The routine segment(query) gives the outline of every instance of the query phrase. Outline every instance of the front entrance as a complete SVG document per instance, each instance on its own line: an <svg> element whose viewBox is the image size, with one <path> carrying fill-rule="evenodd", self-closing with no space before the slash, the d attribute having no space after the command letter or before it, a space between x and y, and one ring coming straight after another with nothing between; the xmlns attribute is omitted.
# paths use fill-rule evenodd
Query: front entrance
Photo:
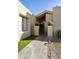
<svg viewBox="0 0 79 59"><path fill-rule="evenodd" d="M37 17L36 16L36 20L39 24L39 35L42 36L40 35L45 36L46 36L47 32L46 27L46 14L42 14L44 15L41 15Z"/></svg>
<svg viewBox="0 0 79 59"><path fill-rule="evenodd" d="M41 23L39 26L39 35L46 35L45 31L45 27L44 23Z"/></svg>

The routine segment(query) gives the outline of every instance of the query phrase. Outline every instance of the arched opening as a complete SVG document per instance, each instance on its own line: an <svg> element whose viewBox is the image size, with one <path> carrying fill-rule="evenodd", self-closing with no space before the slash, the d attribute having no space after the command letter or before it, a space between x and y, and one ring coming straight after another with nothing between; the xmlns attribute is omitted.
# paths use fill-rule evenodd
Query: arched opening
<svg viewBox="0 0 79 59"><path fill-rule="evenodd" d="M36 17L36 20L39 24L39 34L41 37L41 35L45 36L47 31L46 30L46 17L45 19L46 15L44 14L38 17Z"/></svg>

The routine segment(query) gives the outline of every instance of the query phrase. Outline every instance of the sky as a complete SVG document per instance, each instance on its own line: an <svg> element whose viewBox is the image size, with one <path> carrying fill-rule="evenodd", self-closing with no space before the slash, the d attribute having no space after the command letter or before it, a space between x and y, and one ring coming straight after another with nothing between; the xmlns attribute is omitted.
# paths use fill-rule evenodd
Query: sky
<svg viewBox="0 0 79 59"><path fill-rule="evenodd" d="M50 10L51 11L54 6L61 5L61 0L20 0L21 3L27 8L35 15L37 15L37 14L46 10Z"/></svg>

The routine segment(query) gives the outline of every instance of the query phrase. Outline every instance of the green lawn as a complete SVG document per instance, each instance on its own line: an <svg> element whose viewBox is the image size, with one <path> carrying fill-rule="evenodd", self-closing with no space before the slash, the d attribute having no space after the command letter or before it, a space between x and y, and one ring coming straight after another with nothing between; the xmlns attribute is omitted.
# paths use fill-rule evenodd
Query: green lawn
<svg viewBox="0 0 79 59"><path fill-rule="evenodd" d="M35 36L31 36L20 40L19 42L18 40L18 52L24 48L26 46L33 40L37 37Z"/></svg>

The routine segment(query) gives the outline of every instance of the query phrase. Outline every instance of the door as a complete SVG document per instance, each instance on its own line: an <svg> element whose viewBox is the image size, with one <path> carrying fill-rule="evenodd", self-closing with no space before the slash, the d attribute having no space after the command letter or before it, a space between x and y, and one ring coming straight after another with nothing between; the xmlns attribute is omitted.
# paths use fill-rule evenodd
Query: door
<svg viewBox="0 0 79 59"><path fill-rule="evenodd" d="M41 23L39 26L39 33L40 35L44 35L45 34L45 30L44 23Z"/></svg>

